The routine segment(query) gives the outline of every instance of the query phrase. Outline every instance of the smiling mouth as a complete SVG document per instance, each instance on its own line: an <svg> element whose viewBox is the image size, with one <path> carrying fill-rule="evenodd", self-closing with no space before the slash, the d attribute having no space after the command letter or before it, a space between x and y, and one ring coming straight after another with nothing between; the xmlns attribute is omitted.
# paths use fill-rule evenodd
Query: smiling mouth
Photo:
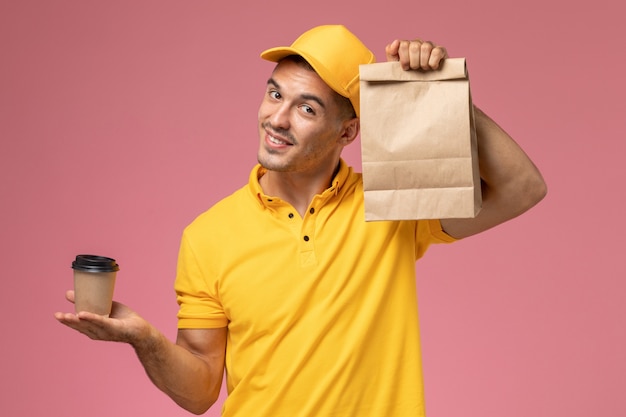
<svg viewBox="0 0 626 417"><path fill-rule="evenodd" d="M275 137L268 133L267 135L268 139L268 141L272 143L277 145L290 146L293 144Z"/></svg>
<svg viewBox="0 0 626 417"><path fill-rule="evenodd" d="M264 129L266 137L267 142L274 145L281 146L293 146L296 142L295 140L288 130L284 129L276 129L268 122L262 124L262 128Z"/></svg>

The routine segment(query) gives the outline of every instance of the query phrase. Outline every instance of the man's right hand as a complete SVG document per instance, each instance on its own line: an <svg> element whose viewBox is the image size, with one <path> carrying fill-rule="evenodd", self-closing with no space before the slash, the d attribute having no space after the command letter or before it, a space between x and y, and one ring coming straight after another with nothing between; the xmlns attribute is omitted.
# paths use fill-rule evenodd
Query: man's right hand
<svg viewBox="0 0 626 417"><path fill-rule="evenodd" d="M94 340L111 341L128 343L132 345L136 344L149 335L151 328L150 324L140 316L125 305L114 301L112 305L111 313L109 317L87 312L69 313L63 313L59 312L55 313L55 318L61 323L85 335ZM66 291L66 299L73 304L74 301L74 291Z"/></svg>

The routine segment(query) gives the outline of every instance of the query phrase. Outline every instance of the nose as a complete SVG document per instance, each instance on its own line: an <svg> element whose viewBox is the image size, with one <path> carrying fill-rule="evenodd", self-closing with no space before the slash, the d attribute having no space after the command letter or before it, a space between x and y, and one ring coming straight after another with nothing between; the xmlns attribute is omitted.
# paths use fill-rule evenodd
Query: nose
<svg viewBox="0 0 626 417"><path fill-rule="evenodd" d="M277 129L289 129L290 125L290 111L289 107L287 103L283 102L276 105L272 107L271 112L268 118L269 121L272 126Z"/></svg>

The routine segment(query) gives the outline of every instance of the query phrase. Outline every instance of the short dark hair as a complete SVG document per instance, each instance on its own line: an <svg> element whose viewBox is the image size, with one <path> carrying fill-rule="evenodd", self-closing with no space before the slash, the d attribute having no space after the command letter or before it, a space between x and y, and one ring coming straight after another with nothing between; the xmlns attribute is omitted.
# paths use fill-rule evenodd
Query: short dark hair
<svg viewBox="0 0 626 417"><path fill-rule="evenodd" d="M356 117L356 113L352 104L348 98L341 95L333 90L334 94L333 97L340 110L340 117L343 119L352 119ZM315 72L315 70L305 58L299 55L288 55L280 61L287 60L295 63L305 69Z"/></svg>

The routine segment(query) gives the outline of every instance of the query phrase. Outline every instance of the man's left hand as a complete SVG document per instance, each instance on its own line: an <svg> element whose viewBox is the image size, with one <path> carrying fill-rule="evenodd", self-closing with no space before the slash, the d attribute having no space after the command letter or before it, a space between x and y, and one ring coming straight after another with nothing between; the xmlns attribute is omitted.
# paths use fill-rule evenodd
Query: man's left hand
<svg viewBox="0 0 626 417"><path fill-rule="evenodd" d="M386 46L385 50L388 61L399 61L405 70L413 69L414 70L433 70L438 69L443 61L447 56L447 52L444 47L436 45L429 41L424 41L417 39L415 40L395 40L390 44Z"/></svg>

